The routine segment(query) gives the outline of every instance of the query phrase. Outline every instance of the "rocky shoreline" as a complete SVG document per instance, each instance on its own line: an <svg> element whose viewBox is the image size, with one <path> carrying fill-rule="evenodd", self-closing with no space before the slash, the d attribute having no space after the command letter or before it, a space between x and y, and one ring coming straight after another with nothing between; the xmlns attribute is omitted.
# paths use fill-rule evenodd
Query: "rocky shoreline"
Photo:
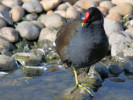
<svg viewBox="0 0 133 100"><path fill-rule="evenodd" d="M57 33L62 26L70 21L74 21L76 19L83 18L84 13L87 8L91 7L96 7L103 13L104 19L104 25L105 31L109 39L110 47L108 57L102 60L102 64L97 64L92 67L87 75L79 74L79 78L81 82L91 82L90 84L95 87L101 86L105 78L109 78L110 81L124 82L127 80L123 78L124 73L133 74L133 0L0 0L0 60L0 71L1 75L7 75L11 71L17 70L21 66L24 74L28 76L38 76L42 74L46 70L47 70L46 66L49 64L55 64L58 66L66 66L61 63L57 54L55 50L55 43L54 43ZM69 99L65 97L70 97L69 100L82 100L75 97L69 96L71 89L64 93L68 96L64 96L66 99ZM113 61L106 64L103 62L107 59ZM80 91L82 90L77 90Z"/></svg>

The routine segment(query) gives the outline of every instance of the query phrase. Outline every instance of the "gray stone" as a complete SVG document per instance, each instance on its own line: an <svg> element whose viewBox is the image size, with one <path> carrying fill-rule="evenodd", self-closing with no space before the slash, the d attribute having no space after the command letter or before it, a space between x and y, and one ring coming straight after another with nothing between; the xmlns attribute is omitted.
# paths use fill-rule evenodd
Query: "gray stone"
<svg viewBox="0 0 133 100"><path fill-rule="evenodd" d="M131 0L112 0L112 3L118 5L122 3L128 3L133 5L133 1Z"/></svg>
<svg viewBox="0 0 133 100"><path fill-rule="evenodd" d="M122 69L122 68L115 63L115 64L110 65L109 68L110 73L116 76L119 76L120 72L121 74L123 70Z"/></svg>
<svg viewBox="0 0 133 100"><path fill-rule="evenodd" d="M39 27L38 27L34 24L29 21L24 21L20 23L19 23L16 28L16 30L18 30L22 38L24 38L28 40L34 40L38 38L40 32Z"/></svg>
<svg viewBox="0 0 133 100"><path fill-rule="evenodd" d="M64 25L65 21L60 15L56 14L52 13L54 14L44 15L42 15L39 19L40 22L44 24L47 28L54 29L52 28L57 29Z"/></svg>
<svg viewBox="0 0 133 100"><path fill-rule="evenodd" d="M40 27L40 29L45 27L42 23L36 20L32 20L31 22L39 27Z"/></svg>
<svg viewBox="0 0 133 100"><path fill-rule="evenodd" d="M39 17L38 16L36 13L31 13L33 14L28 14L26 15L26 19L30 21L35 20Z"/></svg>
<svg viewBox="0 0 133 100"><path fill-rule="evenodd" d="M43 9L39 1L37 0L33 0L29 2L25 2L22 6L27 12L32 13L40 13L44 10Z"/></svg>
<svg viewBox="0 0 133 100"><path fill-rule="evenodd" d="M112 56L118 59L121 58L125 58L122 60L127 59L133 59L133 34L128 33L123 31L119 32L117 32L112 34L109 39L109 42L111 46L111 56Z"/></svg>
<svg viewBox="0 0 133 100"><path fill-rule="evenodd" d="M15 6L20 6L22 2L22 0L3 0L2 3L2 4L7 6L11 8Z"/></svg>
<svg viewBox="0 0 133 100"><path fill-rule="evenodd" d="M64 4L60 4L57 8L57 10L61 10L66 11L69 6L68 7L67 3L62 3Z"/></svg>
<svg viewBox="0 0 133 100"><path fill-rule="evenodd" d="M121 24L114 20L109 18L105 18L104 21L104 28L106 33L109 38L110 36L113 32L125 31L124 30Z"/></svg>
<svg viewBox="0 0 133 100"><path fill-rule="evenodd" d="M41 61L41 58L33 53L26 53L20 52L22 53L17 53L12 56L12 57L22 64L24 66L39 66Z"/></svg>
<svg viewBox="0 0 133 100"><path fill-rule="evenodd" d="M0 55L0 70L3 71L11 71L16 69L17 67L15 60L11 57L4 55Z"/></svg>
<svg viewBox="0 0 133 100"><path fill-rule="evenodd" d="M122 65L122 66L126 72L133 74L133 60L129 60Z"/></svg>
<svg viewBox="0 0 133 100"><path fill-rule="evenodd" d="M5 27L6 27L6 21L2 18L0 16L0 28Z"/></svg>
<svg viewBox="0 0 133 100"><path fill-rule="evenodd" d="M0 12L4 11L9 12L10 8L4 5L0 4Z"/></svg>
<svg viewBox="0 0 133 100"><path fill-rule="evenodd" d="M9 27L5 27L1 29L0 33L0 37L1 37L9 41L10 42L17 42L19 39L19 35L18 31L17 31L13 28Z"/></svg>
<svg viewBox="0 0 133 100"><path fill-rule="evenodd" d="M109 77L109 71L107 67L100 64L97 64L97 66L96 64L94 68L97 73L99 73L99 74L102 78L106 78Z"/></svg>
<svg viewBox="0 0 133 100"><path fill-rule="evenodd" d="M2 11L4 12L0 12L0 17L2 17L9 25L13 25L13 20L12 20L10 15L9 12Z"/></svg>

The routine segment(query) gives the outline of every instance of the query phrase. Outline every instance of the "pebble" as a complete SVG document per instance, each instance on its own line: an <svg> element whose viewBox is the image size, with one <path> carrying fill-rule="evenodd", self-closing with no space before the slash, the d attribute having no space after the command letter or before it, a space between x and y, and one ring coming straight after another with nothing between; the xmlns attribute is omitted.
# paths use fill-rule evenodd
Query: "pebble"
<svg viewBox="0 0 133 100"><path fill-rule="evenodd" d="M99 6L108 8L109 9L113 7L115 5L110 1L104 1L100 2Z"/></svg>
<svg viewBox="0 0 133 100"><path fill-rule="evenodd" d="M0 17L2 17L9 25L13 25L13 20L12 20L10 15L9 12L2 11L4 12L0 12Z"/></svg>
<svg viewBox="0 0 133 100"><path fill-rule="evenodd" d="M39 1L37 0L33 0L29 2L25 2L22 6L27 12L32 13L40 13L44 10L43 9Z"/></svg>
<svg viewBox="0 0 133 100"><path fill-rule="evenodd" d="M122 21L122 16L118 13L110 13L105 17L110 18L120 23L121 19Z"/></svg>
<svg viewBox="0 0 133 100"><path fill-rule="evenodd" d="M133 60L129 60L125 62L122 66L126 72L131 73L129 74L133 74Z"/></svg>
<svg viewBox="0 0 133 100"><path fill-rule="evenodd" d="M73 19L78 19L80 16L80 14L75 7L71 6L72 7L68 7L66 11L66 18Z"/></svg>
<svg viewBox="0 0 133 100"><path fill-rule="evenodd" d="M36 25L41 29L42 28L44 28L44 25L38 21L36 20L32 20L31 22Z"/></svg>
<svg viewBox="0 0 133 100"><path fill-rule="evenodd" d="M20 23L19 23L16 28L17 32L18 30L22 38L24 38L28 40L34 40L38 38L40 31L39 27L38 27L34 24L29 21L24 21Z"/></svg>
<svg viewBox="0 0 133 100"><path fill-rule="evenodd" d="M20 6L15 6L14 8L13 6L10 12L12 19L14 22L17 22L21 20L25 13L24 9Z"/></svg>
<svg viewBox="0 0 133 100"><path fill-rule="evenodd" d="M1 58L0 63L0 70L3 71L11 71L17 69L17 66L15 60L11 57L4 55L0 55L0 60Z"/></svg>
<svg viewBox="0 0 133 100"><path fill-rule="evenodd" d="M57 5L63 1L61 0L43 0L40 2L45 11L51 10L56 7L59 6Z"/></svg>
<svg viewBox="0 0 133 100"><path fill-rule="evenodd" d="M39 21L43 24L48 28L53 29L57 29L64 25L65 21L60 15L54 13L52 14L46 15L42 15L39 19Z"/></svg>
<svg viewBox="0 0 133 100"><path fill-rule="evenodd" d="M57 10L61 10L66 11L68 7L69 7L67 3L62 3L64 4L60 4L57 8Z"/></svg>
<svg viewBox="0 0 133 100"><path fill-rule="evenodd" d="M131 0L112 0L112 3L118 5L122 3L128 3L133 5L133 1Z"/></svg>
<svg viewBox="0 0 133 100"><path fill-rule="evenodd" d="M133 34L133 28L132 27L127 29L126 28L125 32L128 32Z"/></svg>
<svg viewBox="0 0 133 100"><path fill-rule="evenodd" d="M33 14L28 14L26 15L26 19L30 21L37 20L38 16L36 13L31 13Z"/></svg>
<svg viewBox="0 0 133 100"><path fill-rule="evenodd" d="M2 4L7 6L11 8L15 6L20 6L22 2L22 0L3 0L2 3Z"/></svg>
<svg viewBox="0 0 133 100"><path fill-rule="evenodd" d="M106 33L109 38L110 36L113 32L125 31L124 30L121 24L114 20L109 18L104 18L104 28Z"/></svg>
<svg viewBox="0 0 133 100"><path fill-rule="evenodd" d="M80 7L81 7L81 8L86 10L91 7L95 7L99 5L98 4L96 1L92 0L81 0L77 1L74 5L76 5Z"/></svg>
<svg viewBox="0 0 133 100"><path fill-rule="evenodd" d="M124 16L128 14L133 14L133 8L131 4L127 3L122 3L118 5L113 7L109 10L109 13L119 13Z"/></svg>
<svg viewBox="0 0 133 100"><path fill-rule="evenodd" d="M6 27L7 24L6 23L4 19L0 17L0 28Z"/></svg>
<svg viewBox="0 0 133 100"><path fill-rule="evenodd" d="M106 7L98 6L97 8L101 11L104 16L106 16L108 13L109 9Z"/></svg>
<svg viewBox="0 0 133 100"><path fill-rule="evenodd" d="M10 42L17 42L19 38L19 34L18 31L17 31L13 28L9 27L5 27L1 29L0 36L1 37L9 41Z"/></svg>
<svg viewBox="0 0 133 100"><path fill-rule="evenodd" d="M58 10L53 13L55 13L60 15L61 17L66 18L66 12L63 10Z"/></svg>
<svg viewBox="0 0 133 100"><path fill-rule="evenodd" d="M0 4L0 12L4 11L9 12L10 10L10 8L2 4Z"/></svg>

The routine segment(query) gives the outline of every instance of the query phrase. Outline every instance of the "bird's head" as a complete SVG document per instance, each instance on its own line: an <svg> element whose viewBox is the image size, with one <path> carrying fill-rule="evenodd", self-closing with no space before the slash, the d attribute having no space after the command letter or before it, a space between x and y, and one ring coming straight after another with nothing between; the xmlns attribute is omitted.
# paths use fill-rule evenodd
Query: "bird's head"
<svg viewBox="0 0 133 100"><path fill-rule="evenodd" d="M82 24L83 27L85 24L89 24L95 21L96 21L100 20L98 21L102 22L103 25L103 16L99 9L94 7L92 7L88 9L85 14L85 18Z"/></svg>

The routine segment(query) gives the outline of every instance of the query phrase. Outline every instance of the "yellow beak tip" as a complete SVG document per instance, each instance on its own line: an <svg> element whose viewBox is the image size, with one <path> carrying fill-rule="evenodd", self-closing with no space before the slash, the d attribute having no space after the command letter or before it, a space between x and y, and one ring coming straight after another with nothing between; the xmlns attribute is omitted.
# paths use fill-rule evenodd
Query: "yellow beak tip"
<svg viewBox="0 0 133 100"><path fill-rule="evenodd" d="M84 24L86 23L82 23L82 26L86 25Z"/></svg>

